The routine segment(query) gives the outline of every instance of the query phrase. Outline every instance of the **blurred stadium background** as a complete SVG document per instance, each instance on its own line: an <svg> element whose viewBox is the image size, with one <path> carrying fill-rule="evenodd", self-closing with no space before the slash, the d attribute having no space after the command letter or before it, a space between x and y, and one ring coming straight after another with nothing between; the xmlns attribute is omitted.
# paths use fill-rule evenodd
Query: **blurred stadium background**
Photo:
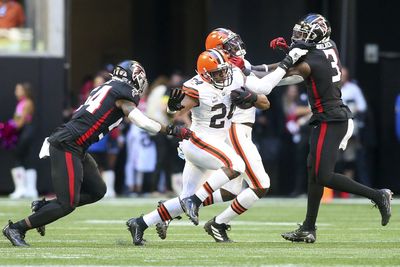
<svg viewBox="0 0 400 267"><path fill-rule="evenodd" d="M348 67L350 75L362 89L368 108L360 120L363 124L360 136L363 155L360 167L354 167L356 177L362 177L373 186L390 188L395 192L400 190L400 138L396 133L396 119L400 111L398 106L396 115L395 101L400 93L400 48L398 44L400 33L395 27L398 23L396 1L372 1L350 0L334 1L286 0L282 1L240 0L69 0L17 0L22 6L26 17L25 22L17 28L0 28L0 121L6 121L12 117L17 102L14 95L15 84L27 81L33 85L36 108L34 123L36 130L29 157L38 173L38 189L40 194L48 194L52 192L49 163L45 160L39 161L37 155L42 141L52 130L63 122L69 110L79 105L83 86L98 72L124 59L135 59L142 63L151 82L161 75L168 75L178 72L185 77L191 77L194 73L195 64L198 54L203 51L205 38L212 29L225 26L240 34L247 46L247 59L256 64L276 62L283 57L282 52L272 51L269 47L269 41L275 37L282 36L289 40L295 22L309 12L322 13L332 24L332 37L337 43L343 64ZM254 134L272 181L272 195L288 196L295 191L296 163L296 143L293 135L287 128L283 100L285 89L277 89L270 95L272 109L260 115ZM10 171L14 160L10 151L0 150L0 194L7 195L14 189ZM116 188L118 195L127 193L124 183L125 147L121 146L115 169L117 175ZM175 154L175 148L171 148L168 153ZM166 188L161 186L160 192L165 192Z"/></svg>

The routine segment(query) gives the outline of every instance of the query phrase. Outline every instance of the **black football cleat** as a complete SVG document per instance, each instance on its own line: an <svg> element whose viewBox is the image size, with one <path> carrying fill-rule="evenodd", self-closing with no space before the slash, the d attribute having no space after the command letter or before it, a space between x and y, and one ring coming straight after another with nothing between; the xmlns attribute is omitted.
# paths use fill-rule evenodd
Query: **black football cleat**
<svg viewBox="0 0 400 267"><path fill-rule="evenodd" d="M49 201L46 201L44 197L40 200L36 200L31 203L31 209L33 213L34 213L40 210L41 208L49 203ZM42 236L45 236L45 225L41 226L36 228L36 229L38 233Z"/></svg>
<svg viewBox="0 0 400 267"><path fill-rule="evenodd" d="M198 212L199 208L195 203L191 197L186 197L188 198L180 199L180 203L182 207L182 208L185 213L193 223L194 225L198 225L199 223Z"/></svg>
<svg viewBox="0 0 400 267"><path fill-rule="evenodd" d="M226 231L228 230L229 231L231 227L228 225L223 223L221 224L216 223L215 220L215 216L214 218L208 221L204 226L205 231L211 236L213 237L216 242L222 242L229 243L233 242L227 235Z"/></svg>
<svg viewBox="0 0 400 267"><path fill-rule="evenodd" d="M299 228L291 232L289 232L281 234L281 236L285 239L293 242L297 242L314 243L316 240L316 228L311 230L307 229L304 228L302 224L301 226L299 223Z"/></svg>
<svg viewBox="0 0 400 267"><path fill-rule="evenodd" d="M126 223L126 224L128 227L128 231L130 231L133 240L133 244L136 246L142 246L145 244L145 240L143 238L144 232L146 229L145 227L139 226L141 225L137 222L138 218L130 218Z"/></svg>
<svg viewBox="0 0 400 267"><path fill-rule="evenodd" d="M388 223L390 219L391 215L391 201L393 198L393 194L391 190L387 189L381 189L377 191L381 194L382 198L380 202L376 203L373 201L372 201L375 205L373 206L378 207L378 208L381 214L381 224L382 226L386 226Z"/></svg>
<svg viewBox="0 0 400 267"><path fill-rule="evenodd" d="M26 247L30 245L26 243L24 239L25 237L25 232L21 232L20 230L12 228L9 227L13 224L11 220L9 220L8 224L3 228L2 232L5 237L11 242L13 246L24 247Z"/></svg>

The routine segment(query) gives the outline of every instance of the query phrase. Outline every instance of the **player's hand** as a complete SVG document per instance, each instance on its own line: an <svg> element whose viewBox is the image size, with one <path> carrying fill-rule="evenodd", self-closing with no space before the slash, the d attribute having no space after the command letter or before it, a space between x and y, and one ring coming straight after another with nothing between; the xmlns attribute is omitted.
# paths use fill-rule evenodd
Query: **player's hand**
<svg viewBox="0 0 400 267"><path fill-rule="evenodd" d="M169 135L174 136L180 139L189 139L192 135L192 131L189 129L183 126L171 124L169 124L166 128L166 134Z"/></svg>
<svg viewBox="0 0 400 267"><path fill-rule="evenodd" d="M233 104L240 107L241 106L245 104L252 104L257 101L257 94L249 90L244 87L239 88L241 89L236 89L231 92L230 97Z"/></svg>
<svg viewBox="0 0 400 267"><path fill-rule="evenodd" d="M184 108L184 107L181 103L185 96L185 93L179 88L175 88L170 91L169 98L167 105L168 105L168 109L173 112L174 111L178 111Z"/></svg>
<svg viewBox="0 0 400 267"><path fill-rule="evenodd" d="M243 58L239 56L234 56L229 58L230 63L231 63L235 66L242 70L246 69L245 68L245 64Z"/></svg>
<svg viewBox="0 0 400 267"><path fill-rule="evenodd" d="M274 49L272 50L279 49L285 52L286 53L288 52L289 48L286 41L283 37L279 37L270 41L270 48Z"/></svg>
<svg viewBox="0 0 400 267"><path fill-rule="evenodd" d="M299 43L295 42L297 43L292 44L289 49L290 49L286 57L280 62L279 67L287 71L290 67L298 61L298 60L309 52L309 50L313 49L312 46L306 45L306 43L302 42L303 43Z"/></svg>

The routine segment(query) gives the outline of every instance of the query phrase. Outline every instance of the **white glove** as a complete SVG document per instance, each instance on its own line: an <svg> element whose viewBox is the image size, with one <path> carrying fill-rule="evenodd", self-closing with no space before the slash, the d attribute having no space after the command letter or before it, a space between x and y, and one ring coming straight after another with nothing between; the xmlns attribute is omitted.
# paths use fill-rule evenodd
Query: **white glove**
<svg viewBox="0 0 400 267"><path fill-rule="evenodd" d="M290 50L288 54L291 58L292 60L292 64L295 64L300 58L308 53L308 50L304 49L296 48L294 48Z"/></svg>

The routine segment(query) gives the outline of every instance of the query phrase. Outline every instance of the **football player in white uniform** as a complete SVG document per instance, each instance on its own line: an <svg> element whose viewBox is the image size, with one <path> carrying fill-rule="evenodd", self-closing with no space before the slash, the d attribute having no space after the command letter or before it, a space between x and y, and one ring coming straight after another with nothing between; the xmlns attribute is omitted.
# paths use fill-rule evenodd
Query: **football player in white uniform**
<svg viewBox="0 0 400 267"><path fill-rule="evenodd" d="M227 236L226 231L229 227L227 223L250 208L257 200L265 195L270 185L270 179L263 166L261 158L251 138L252 125L255 120L255 109L252 104L257 98L257 94L243 88L234 90L231 96L233 103L239 107L234 113L232 121L233 122L229 132L229 141L236 151L245 162L246 166L245 173L241 174L250 187L239 193L230 206L223 212L206 223L204 227L207 233L213 237L217 242L232 242ZM240 68L247 77L244 86L258 93L269 94L274 86L278 84L278 79L282 79L292 62L285 62L285 59L279 64L252 66L249 62L244 60L245 48L240 36L227 29L219 28L210 33L206 40L206 47L210 48L214 47L223 49L229 52L230 62ZM229 200L230 193L236 194L231 188L237 188L242 183L242 179L238 178L229 182L220 190L211 193L206 184L195 193L192 197L182 200L182 205L185 212L196 225L198 221L198 207L202 200L204 205L217 200L225 201ZM251 71L263 72L264 78L260 80L264 80L269 79L273 83L262 86L259 81ZM280 84L296 83L302 80L295 77L290 77ZM276 70L269 75L265 76L269 68ZM290 51L286 58L290 60L291 54L295 51Z"/></svg>
<svg viewBox="0 0 400 267"><path fill-rule="evenodd" d="M185 95L179 108L184 112L192 111L192 122L191 129L194 133L189 142L182 142L181 148L185 156L186 162L183 174L183 190L180 197L172 199L160 204L159 208L150 213L138 218L132 218L127 221L128 229L131 233L134 245L143 245L143 234L148 227L162 221L168 221L184 212L183 208L191 205L197 207L213 192L229 181L237 177L245 171L245 165L242 159L226 141L235 106L231 100L231 92L248 84L255 89L266 88L272 89L282 78L285 74L287 69L303 55L308 51L296 48L290 51L288 56L280 63L281 67L277 69L280 73L276 72L261 79L256 78L246 79L240 69L231 65L225 52L221 50L211 49L200 54L197 63L197 75L185 83L183 87ZM268 107L268 101L265 95L251 94L252 104L258 107ZM199 197L190 197L198 187L204 177L210 176L201 188L203 193L196 192L203 200L198 203ZM194 212L191 217L194 223L198 225L197 209L189 208Z"/></svg>

